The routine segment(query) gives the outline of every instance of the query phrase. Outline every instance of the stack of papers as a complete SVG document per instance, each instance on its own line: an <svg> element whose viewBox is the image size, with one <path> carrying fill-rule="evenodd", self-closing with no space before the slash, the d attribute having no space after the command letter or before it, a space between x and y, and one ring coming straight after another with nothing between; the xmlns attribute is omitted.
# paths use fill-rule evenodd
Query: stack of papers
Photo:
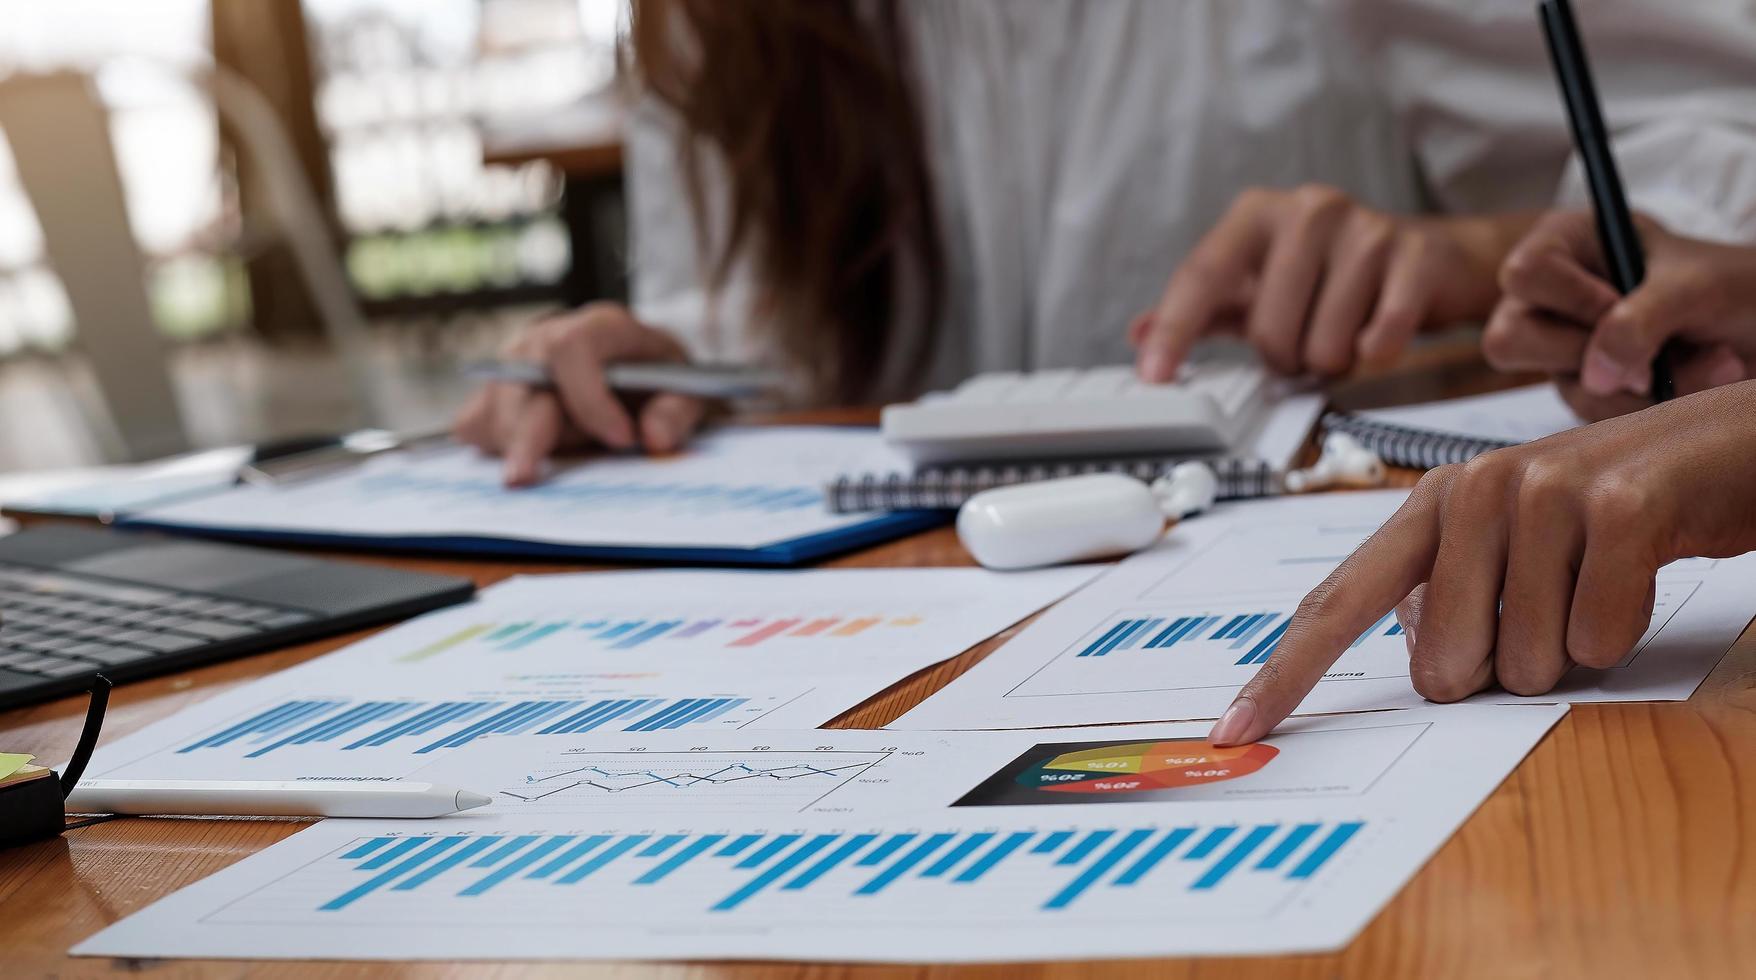
<svg viewBox="0 0 1756 980"><path fill-rule="evenodd" d="M1204 735L1213 719L1276 648L1297 603L1405 499L1402 491L1233 504L1177 527L1167 540L1100 575L1088 567L1006 575L969 569L617 573L524 577L310 663L221 695L100 751L89 771L109 777L434 781L491 794L491 806L431 821L328 820L109 927L74 950L88 955L362 959L731 958L965 962L1336 950L1355 936L1575 702L1686 698L1751 620L1756 558L1681 561L1662 570L1650 629L1619 667L1570 673L1552 696L1525 699L1491 691L1464 705L1428 707L1413 693L1401 626L1388 614L1351 644L1302 708L1341 715L1294 718L1257 746L1218 749ZM736 454L712 443L665 485L602 465L510 508L472 460L452 454L283 491L247 491L156 512L156 520L295 533L346 525L362 536L486 534L486 517L532 541L703 539L760 550L772 528L807 537L833 519L792 504L786 476L761 493L729 482ZM1000 632L1071 591L1072 595L885 731L811 730L892 683ZM619 522L566 508L626 494Z"/></svg>

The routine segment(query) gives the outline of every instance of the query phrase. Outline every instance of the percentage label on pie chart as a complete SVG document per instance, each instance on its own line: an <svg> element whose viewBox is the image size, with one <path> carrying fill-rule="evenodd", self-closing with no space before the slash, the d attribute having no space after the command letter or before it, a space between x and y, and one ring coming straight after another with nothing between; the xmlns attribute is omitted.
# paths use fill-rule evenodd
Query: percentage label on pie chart
<svg viewBox="0 0 1756 980"><path fill-rule="evenodd" d="M1100 747L1064 753L1045 759L1015 777L1019 785L1035 790L1082 794L1121 794L1167 790L1226 781L1258 772L1280 753L1278 749L1267 744L1219 748L1202 741L1156 741Z"/></svg>

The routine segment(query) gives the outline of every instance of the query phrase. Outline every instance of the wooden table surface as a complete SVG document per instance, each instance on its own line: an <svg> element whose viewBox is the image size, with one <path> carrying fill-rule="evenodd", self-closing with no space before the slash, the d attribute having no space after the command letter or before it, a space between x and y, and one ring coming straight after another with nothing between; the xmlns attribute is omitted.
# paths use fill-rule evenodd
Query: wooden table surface
<svg viewBox="0 0 1756 980"><path fill-rule="evenodd" d="M1576 707L1347 949L1334 955L1245 959L1170 960L963 967L874 967L825 964L447 963L369 964L73 959L65 950L99 929L302 828L296 821L131 819L100 824L45 842L0 853L0 977L72 976L124 970L159 976L558 976L820 980L875 977L1066 978L1089 976L1291 978L1347 976L1617 977L1756 976L1756 640L1747 632L1692 699L1687 703L1592 705ZM356 634L121 687L114 696L105 735L117 738L211 696L360 639ZM0 748L62 760L73 747L83 710L82 699L71 699L0 713ZM1009 631L950 661L922 672L846 714L829 727L881 727L972 666L1015 631ZM942 528L827 563L834 567L965 565L969 562L950 531ZM1385 376L1350 389L1361 402L1460 392L1482 384L1472 373L1440 365L1422 377ZM570 570L576 566L376 558L385 564L469 575L482 586L519 573Z"/></svg>

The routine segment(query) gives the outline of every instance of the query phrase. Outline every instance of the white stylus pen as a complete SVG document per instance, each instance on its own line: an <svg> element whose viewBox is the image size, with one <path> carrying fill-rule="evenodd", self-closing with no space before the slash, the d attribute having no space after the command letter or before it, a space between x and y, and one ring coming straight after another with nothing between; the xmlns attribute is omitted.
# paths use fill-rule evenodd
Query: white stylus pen
<svg viewBox="0 0 1756 980"><path fill-rule="evenodd" d="M492 799L474 792L426 782L343 783L300 781L135 780L83 778L64 803L67 812L148 815L360 817L371 818L431 818L488 805Z"/></svg>

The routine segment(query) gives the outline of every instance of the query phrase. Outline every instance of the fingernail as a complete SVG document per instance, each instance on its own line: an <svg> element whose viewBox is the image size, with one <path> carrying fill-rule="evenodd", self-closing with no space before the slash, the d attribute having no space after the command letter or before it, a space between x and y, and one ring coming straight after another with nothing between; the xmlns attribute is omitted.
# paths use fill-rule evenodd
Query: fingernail
<svg viewBox="0 0 1756 980"><path fill-rule="evenodd" d="M1209 742L1216 746L1228 746L1242 742L1255 718L1256 710L1252 700L1241 697L1232 703L1218 721L1210 733Z"/></svg>
<svg viewBox="0 0 1756 980"><path fill-rule="evenodd" d="M1615 394L1624 387L1629 371L1598 349L1587 352L1581 371L1581 384L1592 394L1602 396Z"/></svg>

